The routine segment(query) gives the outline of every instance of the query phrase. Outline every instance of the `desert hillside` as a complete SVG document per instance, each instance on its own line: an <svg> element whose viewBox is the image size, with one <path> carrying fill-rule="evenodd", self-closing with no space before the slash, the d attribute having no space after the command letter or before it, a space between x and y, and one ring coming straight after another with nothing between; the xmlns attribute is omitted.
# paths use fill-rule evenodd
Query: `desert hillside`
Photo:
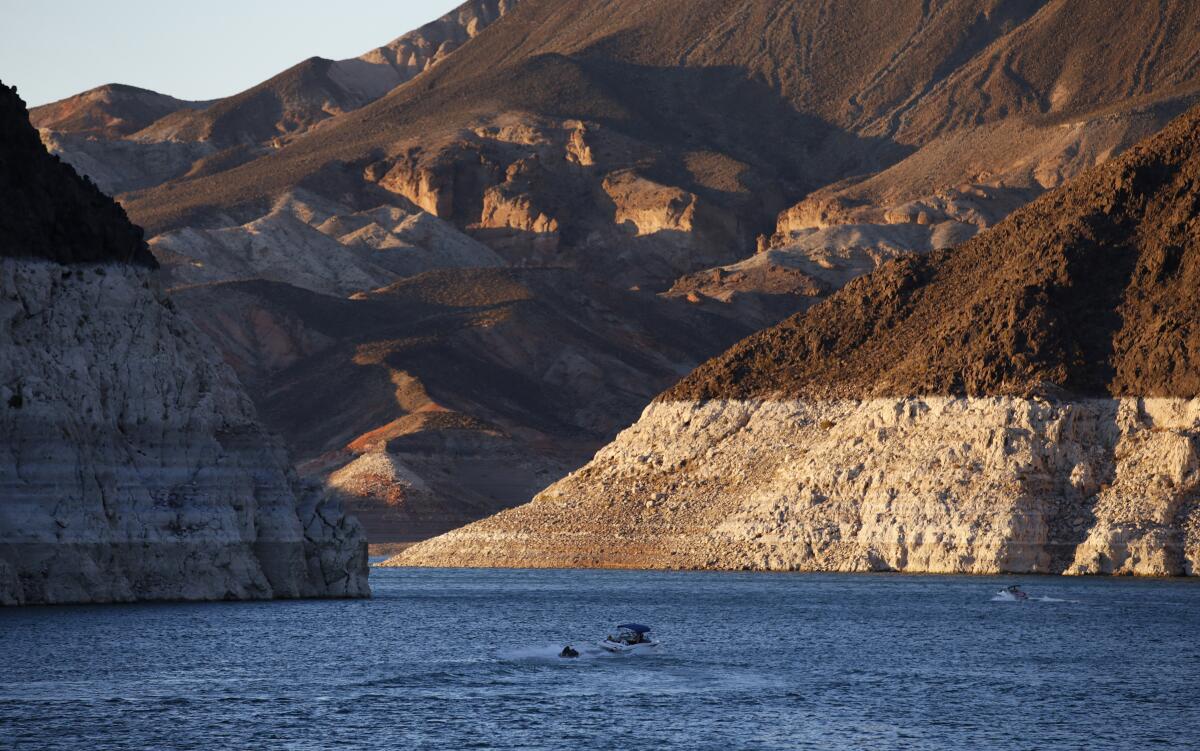
<svg viewBox="0 0 1200 751"><path fill-rule="evenodd" d="M1200 196L1200 109L1194 109L1122 156L1086 172L956 249L890 262L802 314L746 339L669 389L591 463L521 507L417 546L393 561L400 565L617 566L1173 575L1200 571L1200 446L1200 385L1193 360L1200 354L1200 313L1194 293L1200 271L1197 207Z"/></svg>
<svg viewBox="0 0 1200 751"><path fill-rule="evenodd" d="M336 61L313 56L242 92L213 101L192 102L122 84L109 84L33 109L29 115L51 151L88 175L108 193L153 187L167 181L214 174L261 157L337 115L364 106L440 62L511 9L520 0L470 0L452 12L356 58Z"/></svg>

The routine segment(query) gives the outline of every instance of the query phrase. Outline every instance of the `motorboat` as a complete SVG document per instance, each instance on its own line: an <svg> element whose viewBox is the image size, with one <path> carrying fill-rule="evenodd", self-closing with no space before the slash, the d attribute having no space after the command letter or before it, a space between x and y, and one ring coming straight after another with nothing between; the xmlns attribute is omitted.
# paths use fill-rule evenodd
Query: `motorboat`
<svg viewBox="0 0 1200 751"><path fill-rule="evenodd" d="M615 654L635 654L652 652L659 646L659 642L649 636L650 627L642 624L631 623L617 625L618 632L615 636L611 634L598 644L602 649Z"/></svg>
<svg viewBox="0 0 1200 751"><path fill-rule="evenodd" d="M1020 601L1026 601L1030 599L1028 594L1022 591L1018 585L1011 585L1001 590L998 594L998 598Z"/></svg>

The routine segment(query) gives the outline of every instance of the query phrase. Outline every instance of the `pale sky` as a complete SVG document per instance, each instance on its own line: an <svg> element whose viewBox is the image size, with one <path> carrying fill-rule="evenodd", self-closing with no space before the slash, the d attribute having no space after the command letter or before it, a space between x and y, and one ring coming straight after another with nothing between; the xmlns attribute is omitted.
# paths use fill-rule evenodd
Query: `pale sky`
<svg viewBox="0 0 1200 751"><path fill-rule="evenodd" d="M16 86L30 107L54 101L105 83L124 83L191 100L213 99L240 92L311 56L339 59L358 56L438 17L460 4L463 0L205 0L0 0L0 81Z"/></svg>

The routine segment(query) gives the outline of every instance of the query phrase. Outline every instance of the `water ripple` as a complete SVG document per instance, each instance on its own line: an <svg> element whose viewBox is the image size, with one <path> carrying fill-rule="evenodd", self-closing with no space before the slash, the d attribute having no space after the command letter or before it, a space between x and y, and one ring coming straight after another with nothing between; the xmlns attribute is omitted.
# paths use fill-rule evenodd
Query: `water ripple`
<svg viewBox="0 0 1200 751"><path fill-rule="evenodd" d="M1038 601L992 602L1002 581L981 578L552 571L415 571L382 569L372 574L377 598L365 603L307 602L59 608L0 610L0 749L290 748L615 749L674 747L693 749L1071 749L1192 748L1200 714L1193 692L1200 661L1194 626L1200 622L1200 589L1196 582L1033 578L1022 582ZM664 644L656 655L613 657L594 643L625 619L653 623ZM582 653L576 660L556 656L568 642Z"/></svg>

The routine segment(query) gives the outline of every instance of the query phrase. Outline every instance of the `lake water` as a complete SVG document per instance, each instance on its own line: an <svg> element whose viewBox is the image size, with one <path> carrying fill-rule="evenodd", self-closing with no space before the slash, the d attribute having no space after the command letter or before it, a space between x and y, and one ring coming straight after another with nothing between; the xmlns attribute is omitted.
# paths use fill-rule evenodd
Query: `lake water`
<svg viewBox="0 0 1200 751"><path fill-rule="evenodd" d="M631 749L1196 749L1200 739L1200 582L1046 578L1000 578L579 571L376 570L371 573L375 600L0 609L0 747L33 749L262 748ZM605 657L590 644L627 619L652 624L663 645L654 656ZM994 602L1000 584L1016 582L1042 601ZM569 642L584 654L573 661L555 656Z"/></svg>

